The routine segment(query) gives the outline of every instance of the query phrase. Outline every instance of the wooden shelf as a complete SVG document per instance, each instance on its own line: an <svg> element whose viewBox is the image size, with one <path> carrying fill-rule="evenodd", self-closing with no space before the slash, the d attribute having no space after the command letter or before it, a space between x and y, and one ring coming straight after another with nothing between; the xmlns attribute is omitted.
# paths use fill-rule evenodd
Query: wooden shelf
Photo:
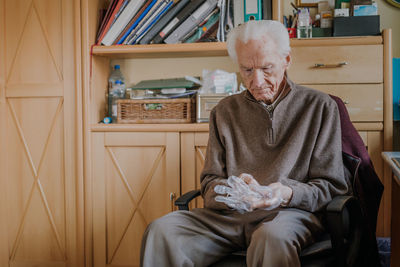
<svg viewBox="0 0 400 267"><path fill-rule="evenodd" d="M92 52L93 55L115 58L168 58L191 57L223 56L227 56L226 43L220 42L210 42L208 43L194 43L172 44L159 44L137 45L124 45L102 46L94 46Z"/></svg>
<svg viewBox="0 0 400 267"><path fill-rule="evenodd" d="M137 45L124 45L102 46L93 46L92 55L114 58L170 58L193 57L200 57L227 56L226 43L222 42L209 42L207 43L193 43L171 44L159 44ZM382 44L383 40L381 36L362 36L358 37L334 37L322 38L300 39L291 39L290 43L292 47L309 46L324 46L347 45L353 45Z"/></svg>
<svg viewBox="0 0 400 267"><path fill-rule="evenodd" d="M176 131L183 132L208 132L209 128L208 123L182 123L180 124L95 124L91 125L91 131L94 132L178 132Z"/></svg>
<svg viewBox="0 0 400 267"><path fill-rule="evenodd" d="M349 37L325 37L319 38L297 39L291 39L289 44L293 47L310 46L331 46L354 45L373 45L382 44L383 40L382 36L353 36Z"/></svg>

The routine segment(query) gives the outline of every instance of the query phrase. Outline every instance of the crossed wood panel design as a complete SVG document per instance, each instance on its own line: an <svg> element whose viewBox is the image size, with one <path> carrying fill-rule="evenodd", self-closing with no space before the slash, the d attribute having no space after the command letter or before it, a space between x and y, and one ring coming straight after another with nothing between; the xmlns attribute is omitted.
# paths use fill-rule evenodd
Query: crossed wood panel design
<svg viewBox="0 0 400 267"><path fill-rule="evenodd" d="M201 162L202 166L204 166L205 158L205 156L202 150L203 149L205 148L202 146L196 146L196 153L199 158Z"/></svg>
<svg viewBox="0 0 400 267"><path fill-rule="evenodd" d="M10 81L10 78L12 73L13 73L16 60L18 56L21 51L21 49L23 42L23 38L27 27L28 22L35 14L38 21L44 38L45 44L50 56L52 64L55 70L60 81L64 80L63 79L62 72L58 66L57 66L53 50L50 44L50 41L47 33L36 6L35 1L32 0L30 4L24 25L22 32L18 41L17 46L16 53L15 53L11 64L9 73L7 77L7 85Z"/></svg>
<svg viewBox="0 0 400 267"><path fill-rule="evenodd" d="M60 98L56 111L51 124L50 130L46 139L45 145L42 153L40 159L37 169L36 168L29 148L23 131L16 114L15 109L10 101L7 101L9 109L12 115L13 120L15 124L24 149L25 154L31 170L34 180L29 194L28 199L24 207L21 221L18 227L17 235L12 247L11 252L10 260L14 260L21 238L26 221L26 217L28 210L30 206L35 187L38 189L50 223L52 229L56 239L59 248L65 260L66 257L64 245L63 245L55 223L54 217L52 213L45 193L39 177L40 172L42 165L52 133L63 106L63 100L64 99Z"/></svg>
<svg viewBox="0 0 400 267"><path fill-rule="evenodd" d="M148 224L142 212L140 211L139 206L152 180L154 174L161 160L165 154L166 148L165 146L161 146L156 158L151 168L149 173L145 179L144 187L140 192L137 201L135 200L134 193L122 169L118 163L117 159L114 153L111 148L112 147L107 146L106 149L108 152L112 161L113 165L116 169L118 173L118 175L122 182L125 188L134 207L129 217L128 222L124 228L122 235L119 238L117 244L115 248L112 252L111 256L108 260L108 252L107 255L107 263L111 264L128 230L136 213L138 213L143 221L144 221L146 225Z"/></svg>
<svg viewBox="0 0 400 267"><path fill-rule="evenodd" d="M7 103L12 119L15 124L26 157L33 176L33 182L29 192L28 198L23 208L22 216L17 229L17 234L11 248L10 260L14 260L23 234L24 225L26 224L28 210L31 205L33 194L36 187L39 193L59 249L64 260L66 259L66 251L65 246L62 241L54 219L54 216L50 208L49 201L46 196L43 186L39 178L42 166L49 144L52 134L54 131L57 120L61 116L63 108L63 97L59 96L58 104L54 115L51 120L50 129L47 136L43 150L41 154L38 166L36 167L24 133L18 118L15 108L9 98L7 98ZM6 81L6 89L10 82L10 79L13 73L18 70L15 68L17 59L21 52L24 41L24 36L27 30L28 22L32 19L36 19L40 27L40 31L43 37L45 46L42 48L47 50L50 56L53 67L57 74L60 83L62 86L62 72L56 63L56 60L50 43L48 34L46 30L43 22L39 14L37 5L34 0L30 1L24 1L29 5L26 17L18 40L16 44L16 49L12 59ZM22 88L25 86L33 86L28 81L27 85L23 82L16 84ZM24 98L30 98L34 96L27 96Z"/></svg>

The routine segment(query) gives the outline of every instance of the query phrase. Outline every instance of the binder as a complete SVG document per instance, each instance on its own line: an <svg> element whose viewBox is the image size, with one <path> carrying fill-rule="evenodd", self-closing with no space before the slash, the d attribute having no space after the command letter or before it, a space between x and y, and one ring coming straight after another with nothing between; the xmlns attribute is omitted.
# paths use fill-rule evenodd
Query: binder
<svg viewBox="0 0 400 267"><path fill-rule="evenodd" d="M138 25L141 20L147 13L150 8L155 4L156 0L147 0L144 4L131 20L128 24L116 39L113 43L114 44L122 44L127 36L129 35L134 28Z"/></svg>
<svg viewBox="0 0 400 267"><path fill-rule="evenodd" d="M217 14L218 15L217 20L218 23L220 15L219 8L216 8L201 22L197 25L182 38L181 37L181 42L184 43L186 43L189 38L190 38L197 33L198 35L199 33L199 31L208 29L208 25L207 27L206 25L210 19L211 18L215 15Z"/></svg>
<svg viewBox="0 0 400 267"><path fill-rule="evenodd" d="M189 3L189 0L181 0L173 6L171 8L164 16L162 16L160 20L154 24L154 25L144 36L140 41L140 44L148 44L162 29L168 22L172 20L173 17Z"/></svg>
<svg viewBox="0 0 400 267"><path fill-rule="evenodd" d="M223 42L227 41L226 40L227 33L233 28L233 23L231 6L233 1L229 0L225 0L220 2L218 6L220 9L221 17L220 15L219 26L217 32L217 37L218 41Z"/></svg>
<svg viewBox="0 0 400 267"><path fill-rule="evenodd" d="M114 23L106 34L101 42L101 44L106 45L111 45L118 36L123 30L125 27L134 16L144 2L144 0L138 0L136 1L130 1L127 5Z"/></svg>
<svg viewBox="0 0 400 267"><path fill-rule="evenodd" d="M244 23L244 0L233 0L233 14L234 26L236 27L239 25Z"/></svg>
<svg viewBox="0 0 400 267"><path fill-rule="evenodd" d="M194 34L185 39L185 43L192 43L197 41L208 31L214 28L213 27L216 23L218 26L218 21L220 16L219 12L215 12L211 14L211 15L208 19L200 24L195 30Z"/></svg>
<svg viewBox="0 0 400 267"><path fill-rule="evenodd" d="M157 10L164 0L153 0L152 3L145 11L142 15L144 15L138 23L138 24L129 34L125 39L123 43L124 44L130 44L136 34L143 26L148 20Z"/></svg>
<svg viewBox="0 0 400 267"><path fill-rule="evenodd" d="M262 0L262 14L262 19L267 20L272 20L272 0Z"/></svg>
<svg viewBox="0 0 400 267"><path fill-rule="evenodd" d="M109 5L105 14L101 22L96 38L96 44L98 45L101 43L99 42L104 35L105 34L105 28L108 23L109 23L112 13L114 13L115 8L118 2L120 1L123 2L120 0L112 0L109 4ZM103 33L104 31L104 34Z"/></svg>
<svg viewBox="0 0 400 267"><path fill-rule="evenodd" d="M219 1L218 2L218 7L220 10L220 18L218 27L217 32L217 40L220 42L225 42L225 33L224 35L225 29L225 22L226 4L227 4L225 0Z"/></svg>
<svg viewBox="0 0 400 267"><path fill-rule="evenodd" d="M245 22L251 20L261 20L262 18L262 5L261 0L244 0L244 20Z"/></svg>
<svg viewBox="0 0 400 267"><path fill-rule="evenodd" d="M138 32L136 40L134 42L136 45L143 37L152 27L164 14L168 9L172 6L173 2L168 0L165 3L160 9L160 11L155 14L154 17L149 19L149 23L145 26L144 25L144 30Z"/></svg>
<svg viewBox="0 0 400 267"><path fill-rule="evenodd" d="M158 44L156 43L161 43L164 39L178 27L180 23L190 16L193 12L195 10L205 1L203 0L191 0L185 7L158 33L153 40L153 43Z"/></svg>
<svg viewBox="0 0 400 267"><path fill-rule="evenodd" d="M200 7L183 22L163 41L166 43L172 44L173 43L177 43L197 25L204 20L207 15L214 10L217 5L218 0L206 0Z"/></svg>

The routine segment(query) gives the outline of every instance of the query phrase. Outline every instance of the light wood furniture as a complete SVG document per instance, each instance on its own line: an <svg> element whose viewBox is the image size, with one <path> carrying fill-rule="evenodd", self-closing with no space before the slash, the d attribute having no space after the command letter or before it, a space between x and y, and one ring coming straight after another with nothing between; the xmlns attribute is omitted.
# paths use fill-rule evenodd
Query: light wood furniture
<svg viewBox="0 0 400 267"><path fill-rule="evenodd" d="M171 198L195 188L199 189L199 175L203 165L208 136L208 124L153 124L109 125L99 124L104 115L107 80L112 65L119 63L129 85L142 79L175 77L183 75L200 75L203 68L223 68L229 71L238 71L237 67L227 58L226 45L221 43L185 44L162 45L93 47L97 21L97 11L103 2L95 0L84 0L82 4L82 28L84 104L83 113L84 122L85 190L85 226L86 254L94 256L85 258L87 266L138 266L139 244L146 224L153 219L171 211ZM390 188L388 174L384 170L380 153L391 146L391 72L390 31L384 31L383 36L347 38L333 38L290 41L293 48L293 63L288 74L294 81L342 97L346 102L353 122L372 156L377 172L386 186ZM386 189L378 227L378 235L389 235L387 220L389 214ZM312 68L314 63L335 64L344 61L350 64L341 67L317 69ZM202 206L200 199L195 205ZM278 10L275 16L281 17Z"/></svg>
<svg viewBox="0 0 400 267"><path fill-rule="evenodd" d="M79 1L63 0L34 1L28 0L0 0L0 101L0 266L32 267L37 266L82 266L84 255L83 217L82 164L81 126L80 93L80 52Z"/></svg>
<svg viewBox="0 0 400 267"><path fill-rule="evenodd" d="M400 166L396 165L392 160L392 158L400 158L400 152L383 152L382 155L385 162L391 169L393 173L392 178L392 192L391 205L392 203L391 212L392 212L391 221L391 266L400 266L400 254L397 252L400 251L400 228L398 227L400 224Z"/></svg>
<svg viewBox="0 0 400 267"><path fill-rule="evenodd" d="M93 208L94 212L93 225L93 236L94 266L120 266L133 263L139 264L141 237L147 225L153 220L174 210L173 202L180 191L179 184L179 169L180 165L179 144L179 132L94 132L92 138L93 146L93 175L94 179L93 188Z"/></svg>

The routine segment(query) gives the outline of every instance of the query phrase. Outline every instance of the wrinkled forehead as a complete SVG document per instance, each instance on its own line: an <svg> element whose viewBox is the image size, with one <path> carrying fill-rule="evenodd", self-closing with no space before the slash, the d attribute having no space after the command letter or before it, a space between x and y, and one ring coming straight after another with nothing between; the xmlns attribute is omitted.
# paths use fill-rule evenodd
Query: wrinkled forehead
<svg viewBox="0 0 400 267"><path fill-rule="evenodd" d="M278 61L284 58L280 55L279 48L274 40L265 38L261 40L252 40L254 39L249 40L245 43L240 40L237 41L235 46L237 54L238 60L240 62L252 60L263 61Z"/></svg>

